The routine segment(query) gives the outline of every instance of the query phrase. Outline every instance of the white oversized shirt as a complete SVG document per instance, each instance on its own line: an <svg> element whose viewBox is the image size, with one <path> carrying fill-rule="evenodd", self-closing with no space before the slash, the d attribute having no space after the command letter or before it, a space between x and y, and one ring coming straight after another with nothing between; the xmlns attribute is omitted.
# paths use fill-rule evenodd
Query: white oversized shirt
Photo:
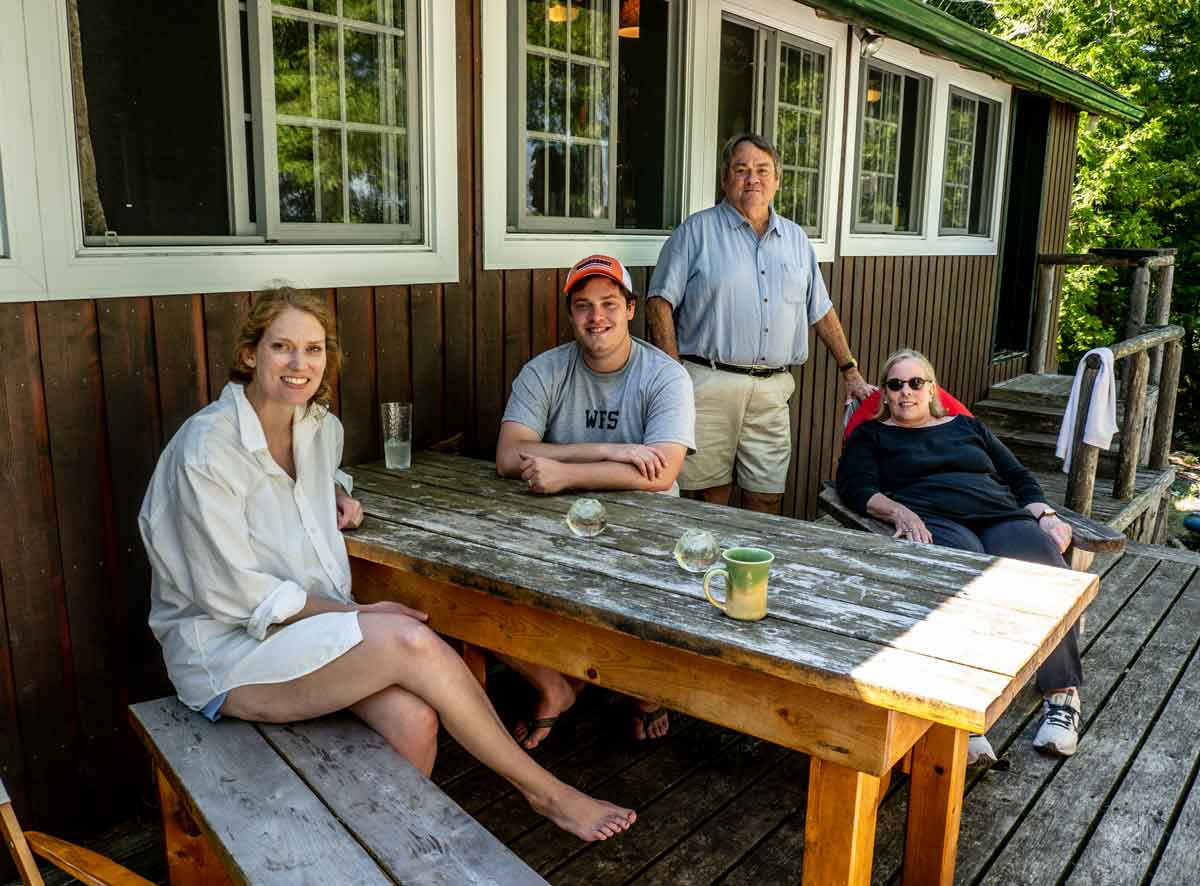
<svg viewBox="0 0 1200 886"><path fill-rule="evenodd" d="M139 525L153 572L149 624L162 646L168 673L182 702L197 711L220 694L241 685L287 681L316 670L361 641L356 613L326 613L273 629L303 608L309 594L350 603L351 578L346 547L337 526L334 481L350 492L353 481L339 469L344 435L338 418L319 409L297 408L293 422L293 449L297 478L294 482L269 453L263 428L241 385L227 383L219 399L190 418L168 444L157 465L139 515Z"/></svg>

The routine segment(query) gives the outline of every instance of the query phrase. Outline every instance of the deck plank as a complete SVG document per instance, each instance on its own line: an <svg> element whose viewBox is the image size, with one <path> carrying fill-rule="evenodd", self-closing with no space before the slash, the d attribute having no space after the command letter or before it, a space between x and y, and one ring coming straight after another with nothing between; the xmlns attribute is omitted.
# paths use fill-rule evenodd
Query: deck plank
<svg viewBox="0 0 1200 886"><path fill-rule="evenodd" d="M981 881L992 886L1003 884L1058 882L1072 858L1062 847L1078 845L1123 776L1125 767L1151 725L1160 705L1191 656L1196 624L1200 622L1200 583L1186 584L1195 570L1175 564L1164 564L1154 578L1172 584L1162 586L1163 596L1169 597L1169 611L1115 686L1084 728L1078 752L1066 761L1049 761L1054 771L1034 803ZM1115 876L1109 882L1133 882ZM1158 787L1165 794L1169 789L1169 782Z"/></svg>
<svg viewBox="0 0 1200 886"><path fill-rule="evenodd" d="M1104 810L1102 818L1083 850L1067 882L1069 886L1085 886L1103 881L1141 883L1153 860L1153 849L1164 841L1175 806L1185 800L1191 774L1200 763L1200 750L1196 742L1196 711L1200 709L1200 663L1192 637L1182 636L1181 646L1192 644L1186 670L1166 700L1151 731ZM1200 578L1194 575L1180 605L1190 604L1195 609L1195 597L1200 594ZM1150 705L1144 700L1134 708ZM1145 655L1154 654L1148 646Z"/></svg>

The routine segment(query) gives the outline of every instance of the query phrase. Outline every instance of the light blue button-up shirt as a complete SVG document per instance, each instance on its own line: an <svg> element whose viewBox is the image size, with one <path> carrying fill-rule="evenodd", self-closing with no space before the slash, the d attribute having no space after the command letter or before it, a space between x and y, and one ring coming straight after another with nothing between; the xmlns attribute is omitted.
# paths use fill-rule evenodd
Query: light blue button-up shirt
<svg viewBox="0 0 1200 886"><path fill-rule="evenodd" d="M811 245L802 228L771 209L768 226L760 240L747 219L725 200L716 206L690 215L665 242L646 295L661 297L672 305L679 353L697 355L723 363L777 367L803 364L808 356L809 327L819 321L832 306Z"/></svg>

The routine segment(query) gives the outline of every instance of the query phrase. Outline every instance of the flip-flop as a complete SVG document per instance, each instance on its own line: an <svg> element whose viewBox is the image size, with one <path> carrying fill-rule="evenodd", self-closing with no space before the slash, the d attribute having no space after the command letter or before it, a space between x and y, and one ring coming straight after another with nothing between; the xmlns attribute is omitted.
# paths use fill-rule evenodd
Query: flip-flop
<svg viewBox="0 0 1200 886"><path fill-rule="evenodd" d="M531 720L521 721L526 725L527 733L523 739L519 739L518 742L525 750L533 750L549 737L549 732L559 720L559 716L550 716L552 717L536 718ZM546 736L542 737L534 748L526 748L525 743L532 735L540 729L545 729L549 731Z"/></svg>
<svg viewBox="0 0 1200 886"><path fill-rule="evenodd" d="M643 728L643 740L653 740L665 736L652 736L650 733L650 727L654 724L668 717L670 711L664 706L660 706L650 711L646 711L639 709L635 715L635 720L640 720Z"/></svg>

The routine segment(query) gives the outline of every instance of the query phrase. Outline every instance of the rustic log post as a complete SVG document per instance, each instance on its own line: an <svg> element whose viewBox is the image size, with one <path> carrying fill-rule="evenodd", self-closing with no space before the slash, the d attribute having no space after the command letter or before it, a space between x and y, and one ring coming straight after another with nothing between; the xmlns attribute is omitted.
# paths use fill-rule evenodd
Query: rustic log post
<svg viewBox="0 0 1200 886"><path fill-rule="evenodd" d="M1113 497L1126 501L1132 497L1136 483L1136 474L1140 457L1141 439L1149 370L1149 356L1143 349L1130 357L1131 370L1129 374L1124 403L1125 411L1121 434L1119 465L1113 488Z"/></svg>
<svg viewBox="0 0 1200 886"><path fill-rule="evenodd" d="M1182 356L1182 342L1177 339L1164 344L1164 349L1161 380L1155 417L1149 464L1151 469L1162 470L1168 466L1169 454L1172 448L1173 426Z"/></svg>
<svg viewBox="0 0 1200 886"><path fill-rule="evenodd" d="M1093 354L1087 357L1080 386L1076 417L1070 452L1071 461L1068 476L1065 504L1070 509L1086 517L1091 517L1095 481L1100 450L1083 442L1084 431L1091 403L1094 384L1101 364L1099 357Z"/></svg>
<svg viewBox="0 0 1200 886"><path fill-rule="evenodd" d="M1031 345L1029 363L1029 372L1036 375L1046 372L1046 353L1048 348L1051 325L1051 316L1054 303L1054 286L1056 266L1051 264L1040 264L1038 299L1033 341Z"/></svg>
<svg viewBox="0 0 1200 886"><path fill-rule="evenodd" d="M1162 326L1166 325L1169 321L1174 271L1174 265L1173 261L1159 268L1157 284L1154 301L1150 313L1150 321L1153 325ZM1164 350L1164 346L1160 346L1152 350L1150 376L1150 384L1154 386L1161 386L1161 374Z"/></svg>

